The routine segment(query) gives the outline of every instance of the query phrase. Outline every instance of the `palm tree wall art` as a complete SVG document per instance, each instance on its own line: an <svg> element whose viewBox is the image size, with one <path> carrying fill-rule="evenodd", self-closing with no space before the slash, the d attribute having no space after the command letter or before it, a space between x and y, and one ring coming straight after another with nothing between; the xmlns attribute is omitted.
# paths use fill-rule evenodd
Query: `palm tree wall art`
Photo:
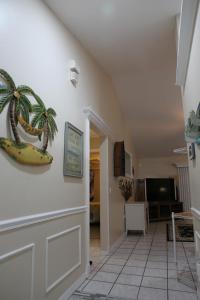
<svg viewBox="0 0 200 300"><path fill-rule="evenodd" d="M0 77L4 83L0 88L0 115L7 106L8 108L8 112L9 124L11 128L14 139L8 138L0 137L0 146L7 154L20 163L31 165L44 165L52 163L53 157L47 152L48 140L53 141L55 135L58 130L54 119L56 116L55 110L51 108L46 109L42 100L30 87L23 85L17 87L9 74L4 70L0 68ZM33 136L37 136L40 141L43 136L43 143L41 149L29 143L26 143L21 140L18 130L19 124L26 133ZM32 105L29 99L30 96L35 99L36 103ZM31 114L33 115L32 119L30 119Z"/></svg>

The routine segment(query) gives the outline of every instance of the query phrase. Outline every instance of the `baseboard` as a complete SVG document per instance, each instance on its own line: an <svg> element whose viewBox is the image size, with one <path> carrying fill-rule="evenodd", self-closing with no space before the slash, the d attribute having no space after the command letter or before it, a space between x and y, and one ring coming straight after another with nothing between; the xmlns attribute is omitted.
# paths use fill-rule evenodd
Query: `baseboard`
<svg viewBox="0 0 200 300"><path fill-rule="evenodd" d="M74 291L78 289L81 284L86 280L87 276L85 273L83 274L82 274L80 278L73 283L64 293L61 297L58 298L58 300L65 300L69 299L74 292Z"/></svg>
<svg viewBox="0 0 200 300"><path fill-rule="evenodd" d="M110 251L108 252L111 252L121 244L126 235L124 232L113 244L110 248Z"/></svg>

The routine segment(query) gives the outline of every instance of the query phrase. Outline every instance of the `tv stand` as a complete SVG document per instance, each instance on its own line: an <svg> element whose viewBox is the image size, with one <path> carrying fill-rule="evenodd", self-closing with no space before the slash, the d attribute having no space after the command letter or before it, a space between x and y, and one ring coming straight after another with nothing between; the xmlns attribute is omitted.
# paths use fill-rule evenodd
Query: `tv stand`
<svg viewBox="0 0 200 300"><path fill-rule="evenodd" d="M158 221L167 220L171 218L171 213L173 212L177 213L178 212L182 212L183 210L183 204L182 202L174 201L169 201L165 202L159 201L152 201L154 202L149 202L149 218L150 222L154 221Z"/></svg>

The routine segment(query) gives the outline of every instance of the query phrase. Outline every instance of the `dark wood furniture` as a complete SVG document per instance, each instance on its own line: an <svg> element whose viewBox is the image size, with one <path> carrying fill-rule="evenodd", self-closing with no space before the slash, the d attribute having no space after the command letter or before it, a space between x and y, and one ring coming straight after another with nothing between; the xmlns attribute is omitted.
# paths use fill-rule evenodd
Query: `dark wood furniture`
<svg viewBox="0 0 200 300"><path fill-rule="evenodd" d="M166 201L168 202L149 202L149 217L150 221L156 221L167 220L171 218L171 213L174 212L176 213L184 211L183 210L183 204L182 202L174 201L170 201L172 202Z"/></svg>
<svg viewBox="0 0 200 300"><path fill-rule="evenodd" d="M117 177L121 176L125 176L125 150L124 141L120 141L122 142L116 142L114 145L114 176Z"/></svg>

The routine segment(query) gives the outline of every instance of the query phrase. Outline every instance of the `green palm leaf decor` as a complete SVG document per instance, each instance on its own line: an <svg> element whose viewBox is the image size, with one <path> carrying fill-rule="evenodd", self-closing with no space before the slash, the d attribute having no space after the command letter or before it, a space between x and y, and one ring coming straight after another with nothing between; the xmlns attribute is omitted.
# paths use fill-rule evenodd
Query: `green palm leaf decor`
<svg viewBox="0 0 200 300"><path fill-rule="evenodd" d="M55 135L58 130L54 119L56 116L55 110L51 108L46 109L44 103L38 95L28 86L24 85L16 86L11 76L4 70L0 68L0 77L3 81L3 85L0 85L0 115L8 105L8 111L9 121L14 139L10 138L0 138L0 147L8 154L17 161L24 164L39 165L50 164L54 158L47 152L48 142L49 140L53 141ZM23 130L30 135L37 136L40 141L42 136L43 134L43 144L41 149L29 144L22 142L18 130L18 124L20 124ZM37 104L32 104L29 98L29 96L36 101ZM34 114L32 118L31 117L32 112Z"/></svg>
<svg viewBox="0 0 200 300"><path fill-rule="evenodd" d="M52 108L50 108L46 109L44 104L40 97L36 95L36 97L35 98L38 103L37 105L33 105L33 113L35 113L35 115L33 119L32 120L31 125L34 127L38 125L38 126L42 124L44 126L44 130L43 135L44 135L43 142L42 151L45 152L46 152L48 145L49 140L52 141L54 140L54 137L57 131L57 127L55 122L54 117L56 117L56 113L54 109Z"/></svg>

